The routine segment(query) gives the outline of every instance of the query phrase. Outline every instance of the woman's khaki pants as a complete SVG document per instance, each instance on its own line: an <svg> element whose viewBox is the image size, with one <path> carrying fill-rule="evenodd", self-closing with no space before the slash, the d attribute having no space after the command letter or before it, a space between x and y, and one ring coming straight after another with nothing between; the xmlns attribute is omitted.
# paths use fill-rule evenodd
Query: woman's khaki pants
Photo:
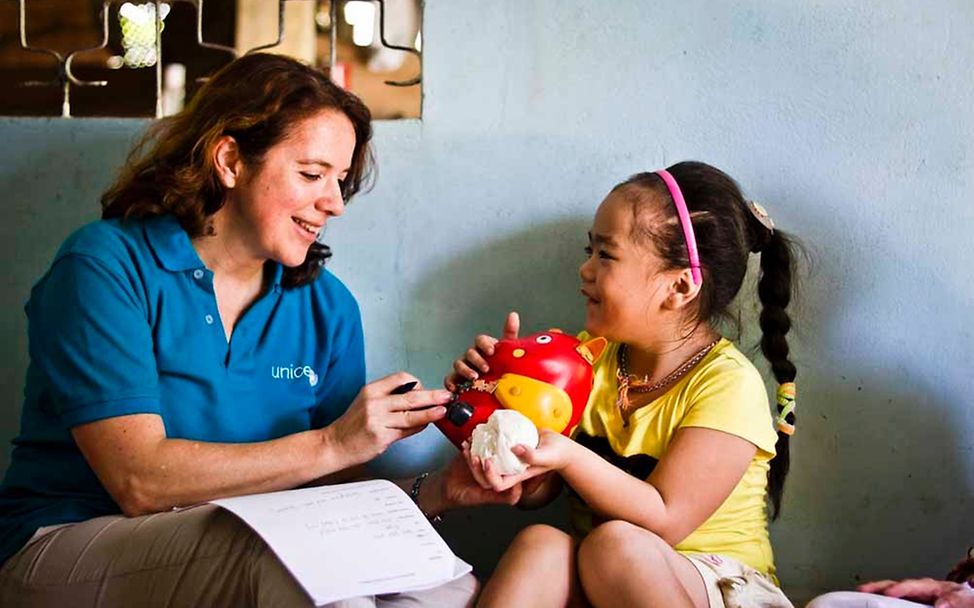
<svg viewBox="0 0 974 608"><path fill-rule="evenodd" d="M0 605L6 608L59 606L84 607L308 607L312 602L263 541L247 525L233 515L211 504L185 510L131 518L120 516L101 517L84 522L40 530L24 548L8 560L0 570ZM431 590L346 600L329 606L345 608L423 606L464 608L472 604L477 591L477 580L469 574L453 582Z"/></svg>

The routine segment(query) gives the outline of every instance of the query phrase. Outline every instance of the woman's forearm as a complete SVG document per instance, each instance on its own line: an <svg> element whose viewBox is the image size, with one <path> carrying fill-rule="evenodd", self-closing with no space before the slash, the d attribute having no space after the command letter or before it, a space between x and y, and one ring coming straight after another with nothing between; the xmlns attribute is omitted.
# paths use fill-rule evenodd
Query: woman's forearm
<svg viewBox="0 0 974 608"><path fill-rule="evenodd" d="M326 429L305 431L265 442L232 444L166 438L157 417L148 414L100 421L74 428L74 433L79 446L107 490L128 516L157 512L223 497L289 489L359 464L351 455L346 453Z"/></svg>

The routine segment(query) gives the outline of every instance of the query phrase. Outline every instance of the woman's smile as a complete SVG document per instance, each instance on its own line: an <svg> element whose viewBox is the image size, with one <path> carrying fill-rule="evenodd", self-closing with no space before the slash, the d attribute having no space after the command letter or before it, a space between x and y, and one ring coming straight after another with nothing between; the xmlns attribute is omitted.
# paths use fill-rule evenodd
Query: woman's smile
<svg viewBox="0 0 974 608"><path fill-rule="evenodd" d="M324 225L316 225L296 217L291 218L302 237L310 243L315 241L319 232L320 232Z"/></svg>

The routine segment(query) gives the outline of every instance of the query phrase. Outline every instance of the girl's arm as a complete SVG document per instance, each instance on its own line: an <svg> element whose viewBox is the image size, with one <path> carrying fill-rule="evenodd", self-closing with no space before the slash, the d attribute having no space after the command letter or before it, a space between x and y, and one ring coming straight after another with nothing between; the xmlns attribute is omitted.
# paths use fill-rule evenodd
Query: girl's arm
<svg viewBox="0 0 974 608"><path fill-rule="evenodd" d="M578 444L562 473L563 477L594 510L608 517L625 520L654 532L673 546L678 544L712 515L726 499L741 480L757 451L756 446L739 437L716 430L690 427L678 431L664 456L645 482L610 464L594 453Z"/></svg>
<svg viewBox="0 0 974 608"><path fill-rule="evenodd" d="M598 513L608 518L624 520L652 531L672 545L678 544L715 512L741 480L757 450L755 445L737 436L708 428L687 427L676 433L666 453L647 480L638 479L621 470L586 448L562 436L547 432L543 433L541 445L533 450L519 445L514 452L531 467L523 475L501 477L487 464L486 476L494 490L501 490L511 484L553 469Z"/></svg>

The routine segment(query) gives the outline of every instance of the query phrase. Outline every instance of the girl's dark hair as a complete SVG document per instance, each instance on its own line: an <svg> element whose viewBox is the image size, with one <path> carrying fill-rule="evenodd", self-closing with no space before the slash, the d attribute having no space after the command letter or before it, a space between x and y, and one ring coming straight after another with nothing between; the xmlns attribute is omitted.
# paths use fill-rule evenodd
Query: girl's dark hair
<svg viewBox="0 0 974 608"><path fill-rule="evenodd" d="M186 109L172 117L156 121L130 153L128 160L116 181L102 196L102 218L141 218L172 214L192 238L213 232L208 219L224 205L226 193L213 165L213 148L221 137L228 135L235 139L244 162L258 167L268 150L285 138L297 123L324 110L340 111L352 122L356 139L350 168L341 188L346 202L373 179L374 159L370 144L372 132L370 111L356 96L338 87L322 72L285 57L271 54L253 54L236 59L215 73L196 94ZM314 281L331 252L325 244L314 243L302 265L284 269L282 283L284 287L300 286Z"/></svg>
<svg viewBox="0 0 974 608"><path fill-rule="evenodd" d="M760 325L762 331L761 348L779 384L795 380L797 369L790 359L786 335L792 326L787 310L794 287L796 241L778 229L769 230L751 210L736 182L722 171L704 163L689 161L676 164L668 168L684 195L695 234L703 280L693 321L715 323L730 316L729 308L744 281L750 252L761 254L758 293L762 306ZM638 241L651 243L663 258L666 269L688 268L690 264L685 239L669 190L658 174L646 172L635 175L613 188L633 203L633 237ZM780 514L784 482L789 468L789 436L779 431L775 458L771 461L768 476L772 520ZM666 222L644 222L639 219L646 212L662 214ZM785 419L792 425L795 421L792 413Z"/></svg>

